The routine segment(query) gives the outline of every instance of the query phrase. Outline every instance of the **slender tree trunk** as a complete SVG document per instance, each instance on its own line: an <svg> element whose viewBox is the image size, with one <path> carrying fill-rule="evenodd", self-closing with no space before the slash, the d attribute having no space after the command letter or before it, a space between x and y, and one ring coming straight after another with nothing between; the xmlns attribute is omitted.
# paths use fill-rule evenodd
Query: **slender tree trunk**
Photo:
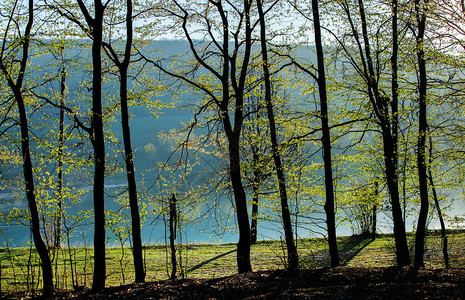
<svg viewBox="0 0 465 300"><path fill-rule="evenodd" d="M358 0L365 49L366 61L365 75L368 85L368 90L371 102L375 113L379 119L382 133L384 158L386 179L390 195L391 200L396 250L397 266L406 266L410 264L410 259L407 241L404 221L402 215L402 210L400 202L397 170L398 172L397 133L398 129L397 114L397 21L397 4L396 0L392 1L393 15L393 36L396 35L393 41L396 42L393 46L393 57L391 57L391 64L393 76L392 88L394 95L391 102L387 96L381 94L378 85L370 49L369 36L363 0ZM389 115L389 101L391 104L391 115Z"/></svg>
<svg viewBox="0 0 465 300"><path fill-rule="evenodd" d="M392 100L390 101L391 107L391 118L393 143L393 147L395 155L393 159L397 169L398 161L398 46L398 0L392 0L392 45L391 68L391 88Z"/></svg>
<svg viewBox="0 0 465 300"><path fill-rule="evenodd" d="M139 283L145 282L145 275L143 260L140 221L136 181L135 176L134 159L131 140L131 136L129 123L128 100L128 69L130 62L133 33L132 18L132 0L127 0L127 14L126 18L127 36L124 61L119 66L121 78L120 83L121 118L125 153L126 172L127 176L129 193L129 200L132 222L131 222L133 245L133 256L135 272L135 281Z"/></svg>
<svg viewBox="0 0 465 300"><path fill-rule="evenodd" d="M172 266L172 270L170 278L175 280L176 276L177 268L176 251L175 242L176 238L177 224L177 217L176 198L174 194L173 194L171 199L170 200L169 204L170 210L169 222L170 238L169 236L170 242L171 258Z"/></svg>
<svg viewBox="0 0 465 300"><path fill-rule="evenodd" d="M228 141L230 178L234 196L239 233L239 240L237 246L237 255L238 273L244 273L252 271L250 260L250 227L247 206L247 201L245 191L242 182L240 154L240 136L242 125L242 108L241 95L236 95L235 122L234 130L229 117L226 99L229 99L229 90L227 77L223 76L223 104L220 108L223 125ZM229 66L225 65L224 74L229 74Z"/></svg>
<svg viewBox="0 0 465 300"><path fill-rule="evenodd" d="M392 92L390 124L393 127L389 128L389 122L387 116L384 120L385 125L383 131L383 138L385 158L386 174L389 189L391 197L392 211L393 217L397 264L399 266L406 266L410 264L410 256L406 237L405 220L400 202L398 172L398 61L398 0L393 0L392 5L392 27L393 53L391 58L392 84L391 88Z"/></svg>
<svg viewBox="0 0 465 300"><path fill-rule="evenodd" d="M250 260L250 227L247 206L247 201L245 191L242 182L240 154L240 138L242 131L243 120L244 90L251 50L252 37L251 36L252 31L250 20L250 0L244 0L245 32L245 45L239 81L239 83L236 78L237 51L231 58L229 52L229 26L227 14L223 9L221 1L216 2L219 11L223 22L223 48L222 52L223 58L223 72L221 76L222 88L222 100L220 106L220 111L224 129L228 139L228 144L230 164L230 177L234 195L239 233L239 240L237 246L237 254L238 272L241 273L252 271ZM229 114L230 84L229 79L231 79L231 84L235 92L234 115L234 126L232 126ZM233 37L237 40L237 35Z"/></svg>
<svg viewBox="0 0 465 300"><path fill-rule="evenodd" d="M371 237L372 235L372 240L374 240L376 239L377 221L377 205L375 204L373 204L372 213L372 230ZM377 200L379 196L378 182L376 180L375 182L375 199Z"/></svg>
<svg viewBox="0 0 465 300"><path fill-rule="evenodd" d="M43 284L43 289L42 296L47 297L52 296L54 291L52 266L49 254L49 250L43 240L41 235L39 214L36 201L33 168L30 151L30 142L29 135L28 120L22 91L22 87L28 59L30 42L30 35L34 19L34 4L33 0L28 0L28 21L26 27L22 44L22 57L20 61L18 76L16 77L16 84L3 63L3 56L0 60L0 67L2 72L5 76L11 89L17 104L20 122L21 140L21 149L23 161L23 171L26 193L26 198L28 203L31 219L31 231L35 247L39 256L41 261ZM7 41L3 39L3 44Z"/></svg>
<svg viewBox="0 0 465 300"><path fill-rule="evenodd" d="M58 154L58 171L57 169L58 177L57 200L57 213L56 217L55 240L55 248L60 250L61 246L62 227L63 205L63 164L64 142L64 111L66 88L66 71L63 65L61 82L60 101L59 131Z"/></svg>
<svg viewBox="0 0 465 300"><path fill-rule="evenodd" d="M94 151L94 164L95 168L94 175L94 187L93 191L94 203L94 216L95 220L94 224L95 228L94 235L94 269L92 290L102 290L105 286L106 273L105 250L105 218L104 195L105 165L105 147L103 127L102 102L102 62L101 53L103 36L103 17L105 8L102 4L100 0L94 0L95 17L91 25L93 34L92 52L93 72L93 85L92 90L93 104L91 113L92 143Z"/></svg>
<svg viewBox="0 0 465 300"><path fill-rule="evenodd" d="M324 207L326 214L326 219L328 234L328 240L331 262L331 266L335 267L340 265L340 260L338 252L336 236L335 213L335 205L332 168L331 150L331 146L327 100L326 81L324 63L324 55L322 45L321 31L318 4L318 0L312 0L312 9L314 21L315 41L317 54L318 70L318 81L322 127L323 155L325 175L326 203Z"/></svg>
<svg viewBox="0 0 465 300"><path fill-rule="evenodd" d="M237 246L237 255L238 273L244 273L252 271L250 260L250 227L247 206L247 200L244 188L242 182L240 154L240 136L242 128L243 110L243 95L239 89L236 93L236 98L234 118L235 122L234 127L232 126L228 111L229 97L229 84L228 80L229 68L227 61L229 61L228 49L225 42L224 47L225 61L224 65L222 82L223 90L223 101L220 107L221 116L223 125L228 141L230 178L234 196L239 233L239 240Z"/></svg>
<svg viewBox="0 0 465 300"><path fill-rule="evenodd" d="M253 172L252 191L252 208L251 231L251 244L256 244L257 240L258 213L259 191L259 180L260 172L258 168L258 161L259 157L258 156L257 149L253 149L253 164L254 168Z"/></svg>
<svg viewBox="0 0 465 300"><path fill-rule="evenodd" d="M406 237L405 224L403 218L402 207L401 209L398 187L397 167L395 163L394 153L392 138L390 133L383 132L384 156L385 156L386 178L388 187L390 194L391 200L394 229L396 252L397 265L401 267L410 265L410 256Z"/></svg>
<svg viewBox="0 0 465 300"><path fill-rule="evenodd" d="M242 179L240 169L240 153L239 138L230 131L228 134L228 143L230 163L230 171L231 183L233 188L236 210L239 232L239 240L237 246L237 254L238 272L242 274L253 270L250 263L250 228L247 207L246 195L242 183ZM223 113L224 121L229 122L229 118L224 116L226 112Z"/></svg>
<svg viewBox="0 0 465 300"><path fill-rule="evenodd" d="M258 217L260 184L261 184L263 173L261 170L259 155L260 151L260 147L255 145L250 146L252 150L253 168L252 191L252 208L251 231L251 244L256 244L257 240L258 228ZM255 97L252 97L252 109L257 111L254 115L257 121L255 125L255 132L254 132L257 136L261 136L262 133L261 128L261 124L260 106L257 99L257 103L255 103Z"/></svg>
<svg viewBox="0 0 465 300"><path fill-rule="evenodd" d="M426 6L428 1L426 0L423 7L421 7L420 0L415 0L415 7L418 30L416 38L416 47L419 70L419 126L417 152L417 160L419 180L420 196L420 211L418 219L415 243L415 250L414 267L419 268L424 266L424 248L428 210L429 205L428 196L426 154L427 109L426 99L427 87L426 64L423 46L426 21Z"/></svg>
<svg viewBox="0 0 465 300"><path fill-rule="evenodd" d="M440 222L441 232L442 244L442 248L445 266L449 270L450 266L448 251L448 240L446 232L446 229L444 221L437 194L433 179L433 175L431 169L433 157L433 145L431 135L429 138L429 163L430 165L428 169L429 173L429 179L430 185L432 189L434 201L438 216Z"/></svg>
<svg viewBox="0 0 465 300"><path fill-rule="evenodd" d="M257 0L257 5L260 23L260 28L261 46L263 61L263 66L265 85L265 99L270 129L270 136L272 148L272 153L276 169L279 190L281 202L281 206L282 218L288 255L288 269L293 270L298 268L298 255L295 243L294 244L292 225L288 203L287 191L284 172L278 146L276 129L273 106L271 96L271 81L268 66L268 60L265 19L261 0Z"/></svg>
<svg viewBox="0 0 465 300"><path fill-rule="evenodd" d="M15 98L18 107L20 120L22 144L23 167L26 190L26 195L31 216L31 228L34 244L41 260L43 280L43 296L51 296L53 293L53 276L50 257L49 256L49 251L41 236L39 214L36 202L33 174L33 168L30 154L30 150L27 117L24 102L20 90L15 92Z"/></svg>
<svg viewBox="0 0 465 300"><path fill-rule="evenodd" d="M391 168L395 168L396 177L394 178L395 182L390 183L393 187L393 193L399 195L393 197L394 199L398 198L400 203L398 176L398 47L399 49L398 40L398 0L392 0L391 6L392 14L392 45L391 68L391 93L392 100L390 101L391 105L391 118L392 130L389 131L392 137L392 155L387 163L392 164ZM406 204L405 193L405 181L403 187L404 188L403 201L403 214L402 218L404 224L405 221ZM402 225L396 218L397 227L405 227L405 224ZM403 237L398 237L402 240L398 245L403 248ZM397 216L400 212L396 211L395 215ZM405 173L405 168L406 164L404 164L404 175ZM400 259L397 261L402 261L405 259ZM396 204L396 210L398 209Z"/></svg>
<svg viewBox="0 0 465 300"><path fill-rule="evenodd" d="M131 224L133 244L133 254L135 273L135 282L145 282L145 274L143 262L142 247L140 220L136 181L135 176L134 159L133 155L129 122L127 100L127 75L126 70L121 72L122 79L121 84L121 108L122 124L125 153L126 172L127 176L129 193L129 202L132 220Z"/></svg>
<svg viewBox="0 0 465 300"><path fill-rule="evenodd" d="M371 237L373 241L376 239L376 235L377 217L377 206L375 203L372 208L372 228Z"/></svg>
<svg viewBox="0 0 465 300"><path fill-rule="evenodd" d="M252 270L250 262L250 225L248 215L246 196L242 182L240 158L240 137L242 132L244 103L244 91L251 51L252 37L252 31L250 19L250 0L243 0L244 10L242 15L245 19L242 24L245 28L245 38L244 43L238 41L239 35L233 35L236 47L230 56L229 49L229 28L227 11L224 10L222 1L210 1L210 4L216 7L220 16L223 30L222 35L222 43L215 44L220 47L221 60L221 71L217 71L206 62L198 53L187 26L189 16L189 12L176 2L175 4L183 13L182 20L182 27L196 61L221 82L222 96L217 98L209 91L206 93L214 98L228 143L229 169L229 173L234 196L235 206L239 232L239 240L237 246L237 255L238 273L244 273ZM236 77L237 57L238 53L244 54L241 63L239 81ZM208 90L197 85L190 80L181 76L183 80L199 88L204 91ZM166 74L175 75L167 71L155 63L154 63L159 69L163 70ZM244 51L237 51L240 45L245 45ZM232 104L234 107L234 112L229 111ZM233 95L230 92L231 86L234 91ZM231 104L232 97L236 100ZM234 123L230 122L233 117Z"/></svg>
<svg viewBox="0 0 465 300"><path fill-rule="evenodd" d="M430 184L432 188L433 196L434 201L440 223L441 230L442 248L445 266L448 270L450 267L450 262L448 252L448 238L446 232L446 228L438 199L436 189L434 184L432 175L430 169L429 174L429 178Z"/></svg>

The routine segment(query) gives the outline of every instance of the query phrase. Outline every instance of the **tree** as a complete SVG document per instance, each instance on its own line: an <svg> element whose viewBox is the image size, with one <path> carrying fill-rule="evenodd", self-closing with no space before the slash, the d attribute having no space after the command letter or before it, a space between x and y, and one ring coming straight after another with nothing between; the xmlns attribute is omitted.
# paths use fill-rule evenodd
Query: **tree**
<svg viewBox="0 0 465 300"><path fill-rule="evenodd" d="M398 138L398 110L395 96L391 101L379 88L375 73L371 52L364 5L363 0L359 0L359 5L362 27L363 40L365 48L366 62L367 68L364 69L365 77L368 87L368 92L375 114L379 120L382 132L384 154L385 158L386 178L390 193L394 226L394 233L395 237L397 262L398 266L405 266L410 264L410 259L406 240L405 225L402 216L398 188L398 177L397 173L398 153ZM393 24L397 22L397 1L393 0L392 6ZM397 65L392 62L391 69L394 74L397 69ZM398 34L396 25L394 25L392 31L393 36ZM395 51L393 51L392 61L396 61ZM393 42L393 48L398 48L397 44ZM394 91L396 84L394 83Z"/></svg>
<svg viewBox="0 0 465 300"><path fill-rule="evenodd" d="M388 8L379 6L372 7L376 20L382 25L374 30L367 17L367 11L363 0L351 1L342 0L337 2L345 17L344 21L348 23L349 35L338 36L333 32L329 31L332 37L336 40L346 59L345 63L349 63L362 80L363 88L363 93L371 105L371 111L381 134L383 149L384 171L389 192L393 220L397 262L397 266L405 266L410 264L410 259L399 193L398 148L399 121L397 72L398 40L399 31L397 27L398 19L398 4L396 0L392 0ZM391 96L384 90L383 81L385 63L381 54L388 54L380 49L381 35L387 32L385 20L379 20L381 9L385 9L392 21L391 32L392 39L388 44L393 48L390 54L391 68ZM372 40L376 48L372 49ZM362 91L359 87L354 89L358 91ZM352 11L354 9L358 10L357 14ZM381 28L386 30L381 32Z"/></svg>
<svg viewBox="0 0 465 300"><path fill-rule="evenodd" d="M339 203L339 207L341 207L353 229L352 228L353 233L365 236L371 236L373 240L376 238L376 218L377 208L380 202L379 197L378 185L376 181L372 185L371 181L365 182L362 183L354 180L355 181L350 181L350 185L346 193L344 193L342 202Z"/></svg>
<svg viewBox="0 0 465 300"><path fill-rule="evenodd" d="M320 19L317 0L312 0L312 9L314 21L315 41L317 55L318 73L317 78L320 101L320 108L322 128L323 154L325 173L326 202L325 203L326 219L328 231L328 239L331 261L331 266L335 267L340 265L340 260L337 247L335 221L333 181L331 155L331 140L330 131L328 123L327 95L326 88L326 81L324 61L324 56L322 44Z"/></svg>
<svg viewBox="0 0 465 300"><path fill-rule="evenodd" d="M266 180L270 177L271 173L266 168L270 165L269 150L269 132L264 122L262 98L263 90L262 85L258 85L260 96L250 95L247 100L248 105L244 107L245 111L245 115L242 135L243 139L242 155L244 179L245 179L249 188L251 188L252 198L251 221L251 244L255 244L257 240L258 228L260 196L263 193L262 188Z"/></svg>
<svg viewBox="0 0 465 300"><path fill-rule="evenodd" d="M166 74L187 83L196 90L205 94L207 98L206 104L201 105L199 111L196 116L214 105L227 140L229 167L229 175L234 195L235 206L239 231L239 241L237 245L237 254L238 272L243 273L251 271L250 256L250 228L248 216L246 195L242 181L240 153L241 149L240 144L244 114L245 86L252 45L252 25L250 20L251 6L251 1L247 0L242 1L242 8L234 2L227 2L227 9L221 1L210 0L205 3L193 4L187 4L173 1L176 10L168 6L160 8L164 13L180 22L183 34L189 44L189 49L194 58L195 65L191 71L183 72L182 68L168 68L163 66L161 61L156 62L145 57L149 61L157 68ZM206 35L211 41L196 45L192 33L188 30L191 21L198 21L201 28L198 32L204 30ZM238 25L231 29L229 21L233 13ZM195 78L196 72L200 68L209 75ZM217 19L211 19L213 13L217 13ZM196 9L190 9L189 5L197 5ZM230 42L230 34L234 40ZM230 45L234 46L230 52ZM214 65L218 63L218 68ZM208 82L211 78L212 82Z"/></svg>
<svg viewBox="0 0 465 300"><path fill-rule="evenodd" d="M177 226L178 221L177 212L176 196L173 194L171 198L169 200L169 231L170 233L169 238L170 242L171 260L172 269L171 272L170 279L176 279L177 266L176 251L175 242L177 235L177 233L176 233L178 225Z"/></svg>
<svg viewBox="0 0 465 300"><path fill-rule="evenodd" d="M91 16L83 0L76 0L88 26L87 32L92 38L92 67L93 65L92 94L91 127L86 129L89 135L91 140L94 152L94 184L93 188L94 214L94 224L95 228L94 237L94 269L92 290L102 290L105 286L106 271L105 256L105 212L104 191L105 169L105 146L103 126L102 97L102 59L101 54L103 39L103 20L105 10L109 2L103 4L101 0L94 0L94 17Z"/></svg>
<svg viewBox="0 0 465 300"><path fill-rule="evenodd" d="M428 73L433 72L434 76L428 76L427 102L429 110L428 114L429 162L427 166L429 185L431 189L433 202L437 212L440 224L444 260L446 268L450 267L448 252L448 243L443 213L440 206L440 191L445 189L454 190L461 185L463 174L461 166L463 162L463 120L461 108L463 104L463 71L464 61L463 56L465 25L465 2L461 0L445 1L446 0L436 1L420 2L420 21L423 14L421 9L427 4L425 12L428 19L428 30L425 29L425 36L421 45L425 53L424 59L428 62ZM411 24L419 31L418 22ZM439 166L439 172L434 172L434 165ZM433 43L426 43L431 39ZM429 50L433 53L428 55ZM434 109L437 104L438 109Z"/></svg>
<svg viewBox="0 0 465 300"><path fill-rule="evenodd" d="M418 129L417 159L420 197L420 211L418 219L415 243L415 250L414 267L419 268L424 266L424 248L426 224L428 213L429 204L428 195L428 184L426 158L427 119L427 85L426 62L424 50L424 45L426 22L428 7L428 0L415 0L415 16L417 31L415 34L416 49L419 71L419 113L418 120L419 124Z"/></svg>
<svg viewBox="0 0 465 300"><path fill-rule="evenodd" d="M57 211L55 223L55 243L54 247L57 249L61 248L62 225L63 207L63 175L64 153L64 144L65 140L64 133L65 128L64 123L65 112L64 105L65 107L66 87L66 69L64 63L61 70L60 99L59 126L58 149L58 161L57 178L58 182L57 191ZM62 50L61 56L63 54L64 46L61 50Z"/></svg>
<svg viewBox="0 0 465 300"><path fill-rule="evenodd" d="M329 124L328 102L326 81L324 55L321 32L320 16L318 4L318 1L312 1L312 12L313 20L303 12L302 8L297 5L297 3L293 3L293 7L305 18L312 21L313 23L317 61L317 68L313 67L306 67L296 61L292 58L292 62L295 66L306 74L311 76L317 83L319 95L319 117L321 122L322 142L322 150L324 166L324 177L325 195L326 197L324 207L326 215L326 220L331 266L335 267L340 265L340 259L338 253L336 237L336 220L335 205L334 186L332 166L331 143L331 136Z"/></svg>
<svg viewBox="0 0 465 300"><path fill-rule="evenodd" d="M124 53L124 57L121 62L117 53L110 43L103 43L104 48L110 58L117 67L120 74L120 92L121 118L125 155L126 172L128 182L129 200L132 222L133 255L135 272L135 282L145 282L145 274L143 260L140 221L134 163L134 158L131 140L131 134L129 124L128 97L128 71L131 60L131 51L133 40L133 7L132 0L127 0L126 30L126 43Z"/></svg>
<svg viewBox="0 0 465 300"><path fill-rule="evenodd" d="M298 255L295 243L294 244L292 225L290 216L284 171L278 146L275 120L271 94L271 85L270 72L268 66L269 62L268 57L265 17L261 0L257 0L257 7L259 16L260 28L260 36L263 64L262 62L265 85L265 100L269 124L270 136L272 148L272 154L277 173L278 185L281 203L281 210L287 250L288 252L288 268L291 270L298 268ZM272 6L277 3L276 1Z"/></svg>
<svg viewBox="0 0 465 300"><path fill-rule="evenodd" d="M448 240L446 232L446 228L444 220L442 211L440 206L438 197L436 189L433 178L433 175L431 170L431 166L433 162L433 144L431 136L429 136L429 158L428 177L429 183L432 190L433 198L435 206L438 216L440 224L441 237L442 241L443 254L445 266L448 270L450 268L450 264L448 250Z"/></svg>
<svg viewBox="0 0 465 300"><path fill-rule="evenodd" d="M17 106L19 114L19 122L21 134L21 148L23 163L24 180L27 200L29 208L31 220L31 230L35 246L41 260L43 283L43 296L48 297L52 295L54 290L52 268L48 249L41 236L39 214L36 199L34 181L33 167L31 158L28 122L28 117L26 111L25 98L23 85L29 56L29 49L32 37L31 32L34 20L34 0L28 0L28 6L27 23L23 35L19 32L14 33L20 38L9 34L11 27L16 28L17 23L15 16L20 8L20 3L15 0L11 13L8 17L7 26L3 37L0 58L0 68L14 96ZM22 51L20 59L13 57L7 57L12 49L14 54L17 49ZM16 77L12 74L16 71Z"/></svg>

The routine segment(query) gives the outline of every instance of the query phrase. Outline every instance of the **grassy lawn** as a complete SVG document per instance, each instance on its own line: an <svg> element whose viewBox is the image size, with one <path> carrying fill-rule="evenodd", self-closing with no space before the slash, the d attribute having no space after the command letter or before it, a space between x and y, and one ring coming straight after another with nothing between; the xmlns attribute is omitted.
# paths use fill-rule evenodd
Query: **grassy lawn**
<svg viewBox="0 0 465 300"><path fill-rule="evenodd" d="M179 276L190 278L211 278L232 275L236 273L236 244L189 244L178 248ZM37 254L29 248L14 248L10 249L2 248L0 252L1 273L0 280L2 295L27 291L37 291L40 287L40 268ZM346 236L338 238L339 253L344 265L351 267L372 267L391 266L395 265L394 239L392 235L379 235L373 242L370 238L359 236ZM58 251L54 258L55 280L59 289L72 289L73 285L90 287L92 282L93 252L90 248L66 248ZM132 263L132 253L130 248L107 248L107 286L132 283L134 279ZM284 241L260 241L251 248L251 262L254 270L271 270L285 268L285 260ZM326 240L319 238L297 240L297 244L302 268L316 268L329 266L329 258ZM147 246L144 251L147 274L147 281L168 279L170 272L169 267L170 257L164 245ZM448 235L449 243L449 253L452 267L465 267L465 231L450 231ZM438 232L430 232L427 238L425 258L426 268L444 268L441 246L441 240ZM414 236L409 234L408 240L413 255ZM70 267L70 253L72 258L73 268Z"/></svg>

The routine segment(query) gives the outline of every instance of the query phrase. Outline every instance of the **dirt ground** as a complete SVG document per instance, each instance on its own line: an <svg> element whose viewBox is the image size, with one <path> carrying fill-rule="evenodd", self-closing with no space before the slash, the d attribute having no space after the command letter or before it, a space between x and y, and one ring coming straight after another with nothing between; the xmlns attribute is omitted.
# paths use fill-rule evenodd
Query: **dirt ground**
<svg viewBox="0 0 465 300"><path fill-rule="evenodd" d="M336 268L311 269L288 272L283 270L254 272L215 279L187 279L169 280L111 287L97 293L89 291L71 292L60 294L54 299L465 299L465 269L425 269L415 270L411 268L405 268L401 269L393 267L383 268L365 268L340 267Z"/></svg>

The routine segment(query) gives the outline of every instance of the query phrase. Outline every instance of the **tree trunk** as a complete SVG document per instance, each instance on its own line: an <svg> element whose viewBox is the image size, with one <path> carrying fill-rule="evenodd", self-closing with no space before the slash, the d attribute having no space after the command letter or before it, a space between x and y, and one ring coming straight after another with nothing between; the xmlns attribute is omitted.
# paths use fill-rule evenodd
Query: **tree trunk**
<svg viewBox="0 0 465 300"><path fill-rule="evenodd" d="M429 173L429 179L430 185L432 189L435 206L437 211L441 229L442 247L443 254L445 266L448 270L450 267L448 252L448 240L446 232L446 229L442 213L438 199L431 169L432 164L433 150L433 145L431 135L429 138L429 163L430 165L428 169Z"/></svg>
<svg viewBox="0 0 465 300"><path fill-rule="evenodd" d="M237 247L237 254L238 272L241 273L252 271L250 260L250 231L247 208L246 195L242 183L242 179L240 169L239 144L239 139L232 137L233 138L228 137L229 143L230 171L231 181L234 193L237 217L238 218L239 236L239 241Z"/></svg>
<svg viewBox="0 0 465 300"><path fill-rule="evenodd" d="M410 263L410 256L406 237L405 224L403 218L402 209L400 203L398 185L397 166L395 162L398 156L394 153L392 137L389 131L383 130L384 159L386 172L386 178L391 200L395 242L397 264L399 267L408 266Z"/></svg>
<svg viewBox="0 0 465 300"><path fill-rule="evenodd" d="M133 32L132 19L132 0L127 0L127 15L126 19L127 33L126 47L123 61L119 68L121 77L120 82L121 119L125 154L125 160L127 177L129 194L129 202L131 214L131 222L133 245L133 256L135 272L135 282L145 282L145 275L143 260L140 221L136 181L135 176L134 159L131 140L131 136L129 123L128 100L128 86L127 82L128 74L128 70L131 54Z"/></svg>
<svg viewBox="0 0 465 300"><path fill-rule="evenodd" d="M138 203L137 188L135 176L134 159L132 147L128 113L127 98L127 73L125 69L121 74L122 79L121 84L121 112L123 137L125 152L125 160L129 194L129 202L132 222L131 222L133 245L133 254L135 273L135 281L139 283L141 282L145 282L145 274L143 262L141 233L139 208Z"/></svg>
<svg viewBox="0 0 465 300"><path fill-rule="evenodd" d="M419 0L415 0L415 7L418 32L416 38L416 47L419 70L419 120L417 154L417 160L419 180L420 198L420 211L418 219L415 243L415 250L414 267L419 268L424 266L424 247L429 203L428 198L426 155L427 113L426 111L427 107L426 100L427 87L426 64L423 46L426 21L426 6L428 1L426 0L424 5L422 8Z"/></svg>
<svg viewBox="0 0 465 300"><path fill-rule="evenodd" d="M50 257L49 256L49 251L41 236L39 214L36 202L33 175L33 168L30 153L29 139L27 117L23 98L19 89L15 94L15 99L17 103L20 119L22 145L23 167L26 190L26 195L31 216L31 228L34 244L41 260L43 280L43 296L51 296L53 293L53 277Z"/></svg>
<svg viewBox="0 0 465 300"><path fill-rule="evenodd" d="M0 62L0 67L7 80L16 101L20 120L21 142L21 149L23 161L23 172L25 184L26 196L31 218L31 231L35 247L39 256L41 261L43 284L43 297L47 297L52 296L54 291L52 267L48 249L41 235L39 214L36 201L33 168L30 151L30 146L28 120L22 91L22 87L27 64L30 42L30 35L34 19L34 4L33 0L28 0L28 20L24 34L24 39L22 45L22 57L20 62L18 75L15 82L1 59Z"/></svg>
<svg viewBox="0 0 465 300"><path fill-rule="evenodd" d="M228 143L229 173L234 196L235 206L239 232L239 240L237 246L237 254L238 272L243 273L251 271L250 256L250 227L248 215L246 194L242 183L240 155L240 139L243 125L244 95L245 85L248 73L248 66L251 53L252 35L252 29L250 19L250 0L243 0L244 10L242 15L245 19L239 28L245 27L245 40L239 42L240 34L233 34L235 48L230 56L229 49L229 36L228 13L224 10L222 1L209 1L216 8L221 20L223 30L222 35L222 42L214 41L221 57L221 70L217 70L206 61L198 52L187 26L190 17L189 12L175 1L175 5L184 13L176 16L182 19L182 28L188 41L191 52L198 63L221 82L221 98L215 95L216 91L209 90L207 87L198 85L186 77L177 75L168 71L155 62L153 64L165 73L183 80L208 94L217 106L219 114ZM241 62L239 80L237 80L236 73L238 58L238 54L243 54ZM244 50L239 51L239 47L245 45ZM234 112L230 111L230 106L234 106ZM212 37L217 34L210 31ZM235 90L233 94L229 93L231 89ZM207 30L212 30L209 25ZM236 101L231 103L232 98ZM233 117L234 123L230 122Z"/></svg>
<svg viewBox="0 0 465 300"><path fill-rule="evenodd" d="M391 200L396 250L397 265L402 267L410 264L410 259L407 241L404 221L402 215L398 187L397 162L398 164L397 141L398 122L397 109L397 37L393 38L393 55L391 58L391 64L393 76L392 89L394 96L391 101L388 97L380 93L371 54L367 24L363 0L358 0L362 28L366 59L366 68L364 67L365 76L368 86L368 94L373 107L374 112L378 118L381 128L383 143L384 161L386 178ZM397 34L397 2L393 0L393 36ZM389 101L391 104L391 112L389 115ZM361 56L364 61L363 53L362 52Z"/></svg>
<svg viewBox="0 0 465 300"><path fill-rule="evenodd" d="M224 129L228 139L228 144L230 164L230 177L234 195L239 233L239 240L237 246L237 254L238 272L241 273L252 271L250 260L250 227L248 215L246 194L242 182L240 154L240 138L242 130L243 120L244 90L251 50L252 37L251 36L252 31L250 20L250 4L249 0L244 0L245 30L245 47L240 74L239 85L236 79L236 56L229 57L229 28L227 14L224 10L220 1L216 2L218 8L222 18L224 30L223 41L223 73L221 77L222 87L222 100L220 106L220 111ZM234 127L231 123L228 108L230 96L229 88L230 90L229 74L231 74L231 80L232 86L235 92L234 117Z"/></svg>
<svg viewBox="0 0 465 300"><path fill-rule="evenodd" d="M243 95L240 90L236 92L236 99L234 117L235 123L233 128L231 123L228 110L229 98L229 84L227 74L229 74L229 65L227 61L229 62L228 49L225 43L225 48L224 53L226 57L225 59L222 82L223 90L223 100L220 109L223 125L228 141L230 178L233 189L239 233L239 240L237 246L237 253L238 273L244 273L252 271L250 260L250 227L248 215L246 194L242 182L240 154L240 136L242 128L243 110Z"/></svg>
<svg viewBox="0 0 465 300"><path fill-rule="evenodd" d="M177 217L176 198L174 194L173 193L172 197L169 202L169 210L170 214L169 218L170 242L171 258L172 266L172 270L171 274L170 279L176 279L177 266L176 253L175 241L176 237L177 225Z"/></svg>
<svg viewBox="0 0 465 300"><path fill-rule="evenodd" d="M392 71L391 88L392 97L391 104L391 123L392 129L390 129L386 118L383 134L383 141L385 157L385 165L388 187L391 198L392 210L394 226L394 231L396 250L397 266L406 266L410 264L410 257L406 238L405 225L405 220L400 203L398 180L398 0L392 0L392 37L393 43L391 61L391 73ZM404 213L405 211L405 198L404 200Z"/></svg>
<svg viewBox="0 0 465 300"><path fill-rule="evenodd" d="M340 265L340 259L338 253L336 236L335 213L334 205L335 206L333 183L331 151L331 145L328 113L327 104L327 98L326 81L324 63L324 55L322 46L321 31L319 13L317 0L312 0L312 9L314 21L315 41L317 54L318 70L318 84L320 100L320 110L322 126L323 155L325 175L325 180L326 200L324 208L326 213L326 219L328 234L328 240L331 262L331 266L335 267Z"/></svg>
<svg viewBox="0 0 465 300"><path fill-rule="evenodd" d="M373 204L372 213L372 230L371 235L373 242L376 238L377 222L377 205L375 204ZM377 202L377 200L379 196L378 182L376 180L375 182L375 198Z"/></svg>
<svg viewBox="0 0 465 300"><path fill-rule="evenodd" d="M262 50L264 78L265 84L265 99L270 129L270 136L272 148L272 153L276 169L279 190L281 202L281 206L282 218L285 235L286 245L288 253L288 269L293 270L298 268L298 255L295 243L294 244L292 225L288 203L287 191L284 172L278 146L276 129L273 106L271 96L271 81L268 66L267 44L266 34L265 19L261 0L257 0L257 5L260 23L261 50Z"/></svg>
<svg viewBox="0 0 465 300"><path fill-rule="evenodd" d="M260 162L260 156L261 150L259 145L252 144L251 148L252 152L253 175L252 182L252 207L251 230L251 244L256 244L257 240L258 228L258 223L259 195L261 183L263 177L263 173L261 169ZM255 104L256 97L251 97L252 101L251 105L251 109L255 111L254 115L257 122L251 127L255 128L254 134L260 137L262 133L261 128L261 124L260 106L258 100Z"/></svg>
<svg viewBox="0 0 465 300"><path fill-rule="evenodd" d="M54 245L56 249L60 249L61 247L62 224L63 208L63 164L64 142L64 111L66 88L66 71L63 65L61 82L60 101L59 131L58 154L58 171L57 169L58 176L57 199L57 211L56 220L55 237Z"/></svg>
<svg viewBox="0 0 465 300"><path fill-rule="evenodd" d="M94 0L95 17L91 25L93 34L92 52L93 72L93 84L92 91L93 103L91 115L91 126L93 134L92 141L94 152L94 164L95 168L94 175L94 189L93 187L95 228L94 237L94 269L92 290L102 290L105 286L106 273L105 252L105 219L104 196L105 164L105 147L103 127L102 102L102 62L101 53L103 36L103 16L105 7L102 4L100 0Z"/></svg>

